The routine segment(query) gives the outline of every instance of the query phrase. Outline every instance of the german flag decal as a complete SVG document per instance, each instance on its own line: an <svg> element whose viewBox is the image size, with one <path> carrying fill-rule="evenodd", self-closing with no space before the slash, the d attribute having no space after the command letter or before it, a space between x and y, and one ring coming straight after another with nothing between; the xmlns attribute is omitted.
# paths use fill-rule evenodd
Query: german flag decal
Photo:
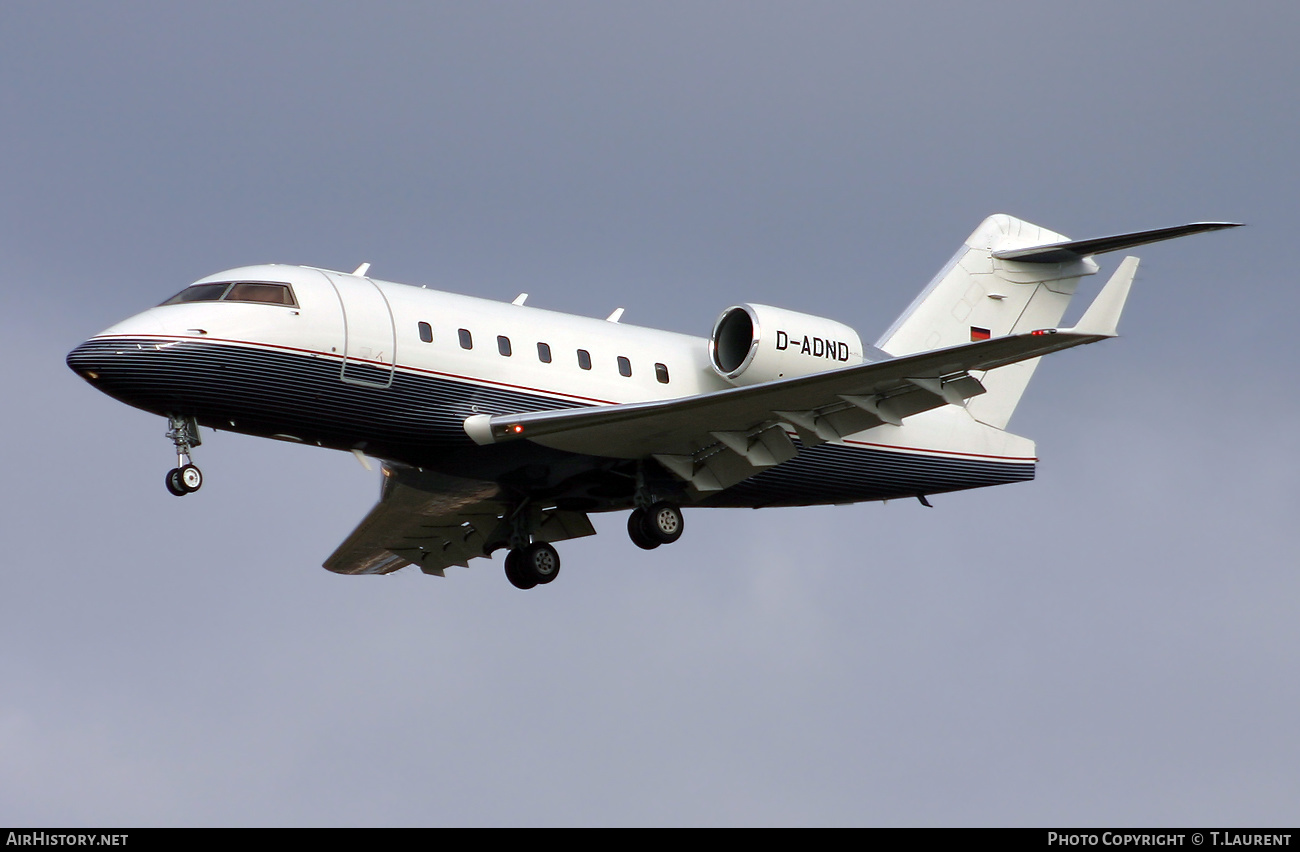
<svg viewBox="0 0 1300 852"><path fill-rule="evenodd" d="M979 341L991 339L991 333L989 329L976 327L970 327L970 341Z"/></svg>

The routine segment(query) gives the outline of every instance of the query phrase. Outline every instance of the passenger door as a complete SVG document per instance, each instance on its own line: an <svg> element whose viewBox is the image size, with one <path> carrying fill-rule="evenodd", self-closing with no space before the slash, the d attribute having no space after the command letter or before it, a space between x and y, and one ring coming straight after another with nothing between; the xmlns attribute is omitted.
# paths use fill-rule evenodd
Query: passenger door
<svg viewBox="0 0 1300 852"><path fill-rule="evenodd" d="M344 320L344 356L340 378L343 382L369 387L387 388L391 386L395 359L395 330L391 309L382 291L368 278L334 272L326 272L343 308Z"/></svg>

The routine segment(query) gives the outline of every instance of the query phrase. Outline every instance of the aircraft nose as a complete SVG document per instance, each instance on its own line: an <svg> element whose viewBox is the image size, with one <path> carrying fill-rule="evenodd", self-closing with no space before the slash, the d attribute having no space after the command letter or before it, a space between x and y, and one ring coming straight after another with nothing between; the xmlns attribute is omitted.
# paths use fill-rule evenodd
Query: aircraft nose
<svg viewBox="0 0 1300 852"><path fill-rule="evenodd" d="M78 345L65 357L68 367L94 385L104 381L121 372L122 357L128 349L133 350L140 349L138 337L144 339L166 332L162 324L151 310L121 321Z"/></svg>
<svg viewBox="0 0 1300 852"><path fill-rule="evenodd" d="M66 357L66 363L69 368L92 384L96 384L106 377L111 377L113 369L109 352L98 338L91 338L71 350Z"/></svg>
<svg viewBox="0 0 1300 852"><path fill-rule="evenodd" d="M65 360L69 368L101 391L132 405L140 389L138 385L146 378L148 361L147 352L153 349L158 335L164 331L161 322L148 311L126 319L83 342L68 353Z"/></svg>
<svg viewBox="0 0 1300 852"><path fill-rule="evenodd" d="M156 357L161 345L157 340L96 336L84 342L67 354L66 363L72 370L101 392L127 404L150 411L161 410L173 396L165 370L161 371Z"/></svg>

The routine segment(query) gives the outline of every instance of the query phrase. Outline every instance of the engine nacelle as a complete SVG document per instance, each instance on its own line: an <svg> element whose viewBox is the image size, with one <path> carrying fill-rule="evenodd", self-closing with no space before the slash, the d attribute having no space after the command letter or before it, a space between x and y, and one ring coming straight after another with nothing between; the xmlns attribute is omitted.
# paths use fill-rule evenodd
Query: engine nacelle
<svg viewBox="0 0 1300 852"><path fill-rule="evenodd" d="M749 385L787 377L810 374L864 362L863 346L857 333L850 327L832 320L764 305L744 304L726 309L716 321L709 344L710 363L718 374L734 385Z"/></svg>

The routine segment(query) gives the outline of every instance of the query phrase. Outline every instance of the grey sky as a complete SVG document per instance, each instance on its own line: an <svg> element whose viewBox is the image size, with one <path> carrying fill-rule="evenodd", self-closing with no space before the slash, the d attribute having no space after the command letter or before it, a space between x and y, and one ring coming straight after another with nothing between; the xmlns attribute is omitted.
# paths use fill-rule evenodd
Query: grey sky
<svg viewBox="0 0 1300 852"><path fill-rule="evenodd" d="M0 346L6 355L0 681L0 825L1016 824L1295 824L1299 816L1297 490L1295 230L1299 11L1290 3L912 4L903 9L855 3L81 4L0 4ZM510 588L497 560L436 578L337 578L317 566L373 504L379 483L349 456L225 434L205 436L203 493L176 501L162 487L171 452L161 420L102 397L65 368L62 356L84 338L218 269L271 260L351 269L364 260L383 278L595 315L626 306L625 321L704 335L724 306L751 300L839 318L873 341L986 214L1004 211L1078 238L1205 219L1244 220L1251 227L1148 247L1119 341L1054 355L1040 369L1010 428L1039 441L1037 482L912 502L801 510L688 512L686 537L668 553L633 548L617 516L596 519L601 536L565 544L563 580L531 594Z"/></svg>

